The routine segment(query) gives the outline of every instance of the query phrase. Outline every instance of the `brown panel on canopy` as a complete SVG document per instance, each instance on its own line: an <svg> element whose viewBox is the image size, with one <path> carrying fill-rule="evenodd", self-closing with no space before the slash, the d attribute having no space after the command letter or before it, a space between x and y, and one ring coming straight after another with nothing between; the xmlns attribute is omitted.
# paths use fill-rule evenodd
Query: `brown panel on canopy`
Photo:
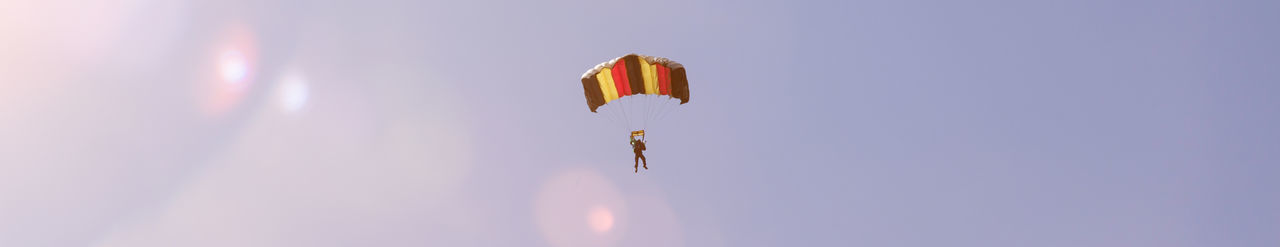
<svg viewBox="0 0 1280 247"><path fill-rule="evenodd" d="M688 81L686 75L685 68L681 67L679 68L671 69L671 97L677 98L681 100L681 104L687 103L690 98L688 85Z"/></svg>
<svg viewBox="0 0 1280 247"><path fill-rule="evenodd" d="M640 58L635 54L625 56L621 62L625 62L626 66L628 69L627 74L632 94L641 94L645 93L643 74L643 69L646 69L640 65L639 60Z"/></svg>
<svg viewBox="0 0 1280 247"><path fill-rule="evenodd" d="M596 112L596 109L602 105L606 103L598 81L594 76L589 77L581 79L583 84L585 97L586 97L588 106L592 112Z"/></svg>

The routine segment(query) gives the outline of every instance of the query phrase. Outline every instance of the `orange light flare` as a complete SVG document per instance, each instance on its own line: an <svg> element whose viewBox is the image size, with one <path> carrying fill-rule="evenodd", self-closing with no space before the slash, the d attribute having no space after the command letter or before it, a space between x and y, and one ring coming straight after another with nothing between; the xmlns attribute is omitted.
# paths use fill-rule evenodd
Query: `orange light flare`
<svg viewBox="0 0 1280 247"><path fill-rule="evenodd" d="M203 99L203 110L206 115L219 116L225 114L239 105L247 91L252 88L258 73L258 54L255 39L246 26L236 26L224 32L220 41L216 42L208 58L209 64L202 74L205 79L199 89Z"/></svg>
<svg viewBox="0 0 1280 247"><path fill-rule="evenodd" d="M592 230L597 233L605 233L613 228L614 218L612 211L603 206L597 206L592 208L587 218L588 223Z"/></svg>
<svg viewBox="0 0 1280 247"><path fill-rule="evenodd" d="M592 170L571 170L552 177L544 183L535 197L534 206L535 218L540 231L551 247L593 246L616 246L619 240L627 231L629 222L627 204L622 194L608 178Z"/></svg>

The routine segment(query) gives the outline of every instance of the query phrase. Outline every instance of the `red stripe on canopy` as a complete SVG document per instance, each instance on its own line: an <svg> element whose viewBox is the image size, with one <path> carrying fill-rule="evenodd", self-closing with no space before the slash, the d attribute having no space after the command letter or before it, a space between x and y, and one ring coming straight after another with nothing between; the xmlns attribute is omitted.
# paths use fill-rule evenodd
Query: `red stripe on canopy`
<svg viewBox="0 0 1280 247"><path fill-rule="evenodd" d="M614 81L617 88L618 96L619 98L633 94L632 93L630 84L628 80L627 69L623 60L619 59L611 70Z"/></svg>
<svg viewBox="0 0 1280 247"><path fill-rule="evenodd" d="M661 95L671 95L670 88L669 69L665 66L661 64L655 64L657 68L657 78L659 82L659 91Z"/></svg>

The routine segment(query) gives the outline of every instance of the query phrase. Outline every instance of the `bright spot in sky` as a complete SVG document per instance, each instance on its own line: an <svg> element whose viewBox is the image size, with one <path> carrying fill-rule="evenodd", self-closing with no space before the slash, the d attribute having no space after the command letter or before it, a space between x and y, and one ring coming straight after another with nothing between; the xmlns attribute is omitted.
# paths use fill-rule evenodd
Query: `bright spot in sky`
<svg viewBox="0 0 1280 247"><path fill-rule="evenodd" d="M561 173L546 181L535 197L533 210L538 227L550 246L557 247L600 246L615 246L629 230L628 206L622 194L610 180L594 170L570 170Z"/></svg>
<svg viewBox="0 0 1280 247"><path fill-rule="evenodd" d="M256 43L251 32L244 25L229 25L226 30L214 36L216 39L206 56L204 66L208 66L206 72L200 74L199 85L196 89L201 98L203 111L210 116L221 116L236 108L241 102L255 80L255 71L257 54Z"/></svg>
<svg viewBox="0 0 1280 247"><path fill-rule="evenodd" d="M241 82L245 77L248 72L248 65L245 56L240 51L234 50L226 50L220 56L220 69L221 75L225 81L235 83Z"/></svg>
<svg viewBox="0 0 1280 247"><path fill-rule="evenodd" d="M281 80L278 91L278 98L282 109L286 112L296 112L304 107L309 97L309 89L304 79L299 75L295 73L284 76Z"/></svg>
<svg viewBox="0 0 1280 247"><path fill-rule="evenodd" d="M602 233L607 232L612 229L614 221L613 214L606 208L602 206L596 206L590 210L587 219L590 226L592 230L598 233Z"/></svg>

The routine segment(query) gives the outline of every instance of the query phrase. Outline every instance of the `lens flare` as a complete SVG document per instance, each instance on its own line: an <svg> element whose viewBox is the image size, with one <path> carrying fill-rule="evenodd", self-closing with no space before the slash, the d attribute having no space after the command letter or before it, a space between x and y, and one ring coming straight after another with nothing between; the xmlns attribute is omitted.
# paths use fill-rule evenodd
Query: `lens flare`
<svg viewBox="0 0 1280 247"><path fill-rule="evenodd" d="M296 113L303 109L307 102L309 97L309 90L308 85L303 77L297 73L291 73L285 75L280 81L277 90L277 96L282 111L289 113Z"/></svg>
<svg viewBox="0 0 1280 247"><path fill-rule="evenodd" d="M220 70L222 78L226 82L238 85L243 82L248 71L248 67L246 59L242 52L235 49L223 51L220 57Z"/></svg>
<svg viewBox="0 0 1280 247"><path fill-rule="evenodd" d="M535 217L541 232L550 245L554 247L597 246L616 246L627 230L628 214L627 205L621 192L605 176L593 171L580 170L566 172L553 177L544 184L536 197L534 204Z"/></svg>
<svg viewBox="0 0 1280 247"><path fill-rule="evenodd" d="M203 101L202 106L204 114L208 116L221 116L229 112L242 102L247 90L251 89L254 81L257 58L256 42L248 28L242 25L233 25L223 32L215 42L208 56L203 58L208 69L199 75L201 78L197 93Z"/></svg>
<svg viewBox="0 0 1280 247"><path fill-rule="evenodd" d="M587 219L590 226L592 230L598 233L603 233L607 232L612 229L614 222L613 214L610 210L605 207L601 206L597 206L592 209L588 215Z"/></svg>

